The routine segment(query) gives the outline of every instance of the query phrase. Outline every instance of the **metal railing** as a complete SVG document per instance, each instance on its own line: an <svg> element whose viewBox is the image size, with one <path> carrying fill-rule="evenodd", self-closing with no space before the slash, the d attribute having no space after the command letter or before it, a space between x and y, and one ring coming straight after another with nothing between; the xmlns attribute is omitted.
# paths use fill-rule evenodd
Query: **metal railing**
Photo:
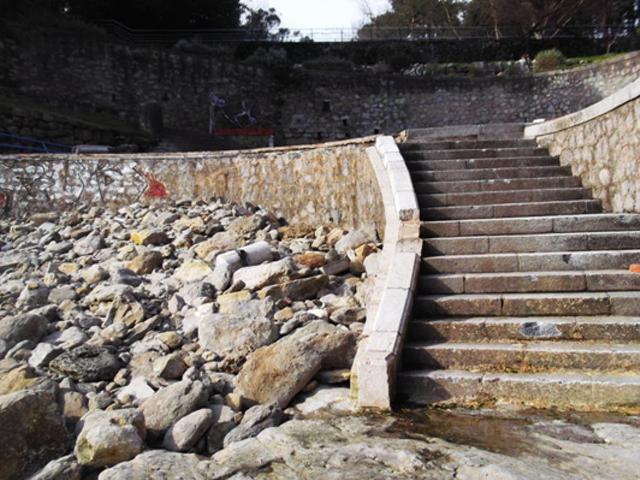
<svg viewBox="0 0 640 480"><path fill-rule="evenodd" d="M530 34L514 27L502 27L498 30L491 26L461 27L422 26L416 27L383 27L369 26L358 29L354 28L342 29L338 28L290 29L271 34L261 30L253 30L244 28L230 29L134 29L114 20L99 20L95 22L111 35L126 43L141 45L174 45L181 40L197 40L198 43L207 44L226 42L301 42L309 41L322 42L383 41L393 40L398 41L447 40L472 39L557 38L571 38L598 39L635 36L635 28L628 25L595 26L591 25L566 27L559 29L539 30Z"/></svg>
<svg viewBox="0 0 640 480"><path fill-rule="evenodd" d="M71 145L47 141L0 131L0 151L10 151L8 150L41 153L70 153L73 148Z"/></svg>

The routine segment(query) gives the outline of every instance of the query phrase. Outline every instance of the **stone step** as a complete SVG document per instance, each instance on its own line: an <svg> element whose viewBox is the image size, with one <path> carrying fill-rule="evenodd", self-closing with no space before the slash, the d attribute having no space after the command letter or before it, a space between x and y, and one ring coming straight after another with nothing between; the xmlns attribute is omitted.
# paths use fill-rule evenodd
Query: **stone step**
<svg viewBox="0 0 640 480"><path fill-rule="evenodd" d="M510 190L508 191L522 190L545 189L570 188L578 188L583 186L579 177L564 176L562 177L550 177L515 179L497 179L445 182L418 182L414 183L414 188L417 194L455 193L465 193L499 191Z"/></svg>
<svg viewBox="0 0 640 480"><path fill-rule="evenodd" d="M537 148L536 140L522 139L517 140L466 140L456 141L410 142L398 144L399 149L403 152L407 152L431 150L466 149L508 148Z"/></svg>
<svg viewBox="0 0 640 480"><path fill-rule="evenodd" d="M605 374L594 372L530 373L477 373L455 370L440 370L432 371L418 370L401 372L398 377L398 392L399 400L418 405L467 406L471 407L490 406L496 403L510 403L519 407L550 408L561 410L603 411L636 409L640 403L640 376L631 374Z"/></svg>
<svg viewBox="0 0 640 480"><path fill-rule="evenodd" d="M600 213L602 209L600 200L581 200L511 203L475 206L461 206L421 208L421 219L426 220L441 220L497 218L529 216L568 215L595 213Z"/></svg>
<svg viewBox="0 0 640 480"><path fill-rule="evenodd" d="M640 274L632 273L627 270L602 270L596 271L525 272L423 275L419 278L418 292L422 294L459 294L498 293L575 292L589 291L594 292L621 291L640 291Z"/></svg>
<svg viewBox="0 0 640 480"><path fill-rule="evenodd" d="M560 166L558 159L547 156L539 156L535 157L530 157L473 159L439 160L407 160L406 164L409 170L413 172L429 171L450 170L484 169L493 168L512 168L531 167L554 166Z"/></svg>
<svg viewBox="0 0 640 480"><path fill-rule="evenodd" d="M640 245L640 230L636 231L586 232L515 235L434 238L423 240L423 255L427 256L444 255L465 255L495 253L526 253L566 251L617 250L633 249Z"/></svg>
<svg viewBox="0 0 640 480"><path fill-rule="evenodd" d="M640 291L621 291L619 292L604 292L598 293L592 292L530 293L486 294L434 295L417 295L414 301L414 317L419 318L446 316L566 316L575 315L579 316L592 315L640 315Z"/></svg>
<svg viewBox="0 0 640 480"><path fill-rule="evenodd" d="M592 199L592 192L590 188L576 188L521 190L509 191L483 192L457 193L437 194L417 194L420 207L451 206L467 206L476 205L499 204L522 202L533 202L567 200L586 199Z"/></svg>
<svg viewBox="0 0 640 480"><path fill-rule="evenodd" d="M631 264L640 264L640 250L635 250L607 250L579 252L558 252L495 254L464 255L427 257L422 259L422 273L485 273L575 271L596 270L627 270Z"/></svg>
<svg viewBox="0 0 640 480"><path fill-rule="evenodd" d="M499 179L517 179L532 178L572 176L571 168L567 166L541 166L539 167L503 168L479 169L456 170L418 171L410 172L414 182L440 182L465 181Z"/></svg>
<svg viewBox="0 0 640 480"><path fill-rule="evenodd" d="M545 148L526 147L528 148L497 148L475 149L455 149L411 151L402 154L407 161L420 159L425 160L466 159L495 158L529 157L536 156L549 156L549 151Z"/></svg>
<svg viewBox="0 0 640 480"><path fill-rule="evenodd" d="M549 216L495 219L473 220L460 220L423 222L421 228L421 234L423 238L436 237L447 237L493 235L507 235L522 234L612 231L640 230L640 214L590 214L588 215Z"/></svg>
<svg viewBox="0 0 640 480"><path fill-rule="evenodd" d="M640 367L640 344L606 344L568 341L562 342L543 341L537 342L503 343L410 343L405 346L403 353L403 363L411 369L425 369L429 370L444 369L511 372L537 372L549 370L639 371Z"/></svg>
<svg viewBox="0 0 640 480"><path fill-rule="evenodd" d="M575 316L571 317L471 317L438 318L430 320L414 320L409 323L407 338L412 341L451 342L506 342L518 340L594 341L607 342L640 342L640 318L625 316Z"/></svg>

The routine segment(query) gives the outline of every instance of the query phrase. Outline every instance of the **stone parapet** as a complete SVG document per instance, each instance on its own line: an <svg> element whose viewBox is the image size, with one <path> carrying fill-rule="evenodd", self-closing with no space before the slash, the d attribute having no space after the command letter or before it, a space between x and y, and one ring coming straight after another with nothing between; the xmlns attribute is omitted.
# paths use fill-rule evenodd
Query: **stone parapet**
<svg viewBox="0 0 640 480"><path fill-rule="evenodd" d="M367 321L364 329L365 339L361 342L352 371L352 394L360 408L370 408L388 410L392 407L395 391L395 381L400 362L404 336L411 313L419 269L419 264L422 242L419 237L420 225L420 210L408 170L393 137L379 137L374 147L368 149L369 159L376 174L384 205L386 222L384 245L375 286L375 293L368 307Z"/></svg>
<svg viewBox="0 0 640 480"><path fill-rule="evenodd" d="M593 189L594 196L602 201L605 209L614 212L640 212L640 180L637 174L640 154L640 80L637 80L607 98L581 111L546 122L527 126L525 130L525 138L536 139L539 146L548 148L551 154L559 157L562 165L571 166L573 174L581 177L584 186Z"/></svg>

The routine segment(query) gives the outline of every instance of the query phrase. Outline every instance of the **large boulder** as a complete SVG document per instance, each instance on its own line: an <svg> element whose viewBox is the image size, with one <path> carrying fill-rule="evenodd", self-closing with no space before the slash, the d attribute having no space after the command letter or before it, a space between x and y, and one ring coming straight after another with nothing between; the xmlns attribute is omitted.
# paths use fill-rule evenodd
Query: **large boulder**
<svg viewBox="0 0 640 480"><path fill-rule="evenodd" d="M121 463L100 473L97 480L149 480L153 479L174 480L204 480L208 477L203 473L199 471L198 467L201 461L196 455L190 454L183 454L161 450L153 450L142 453L130 461Z"/></svg>
<svg viewBox="0 0 640 480"><path fill-rule="evenodd" d="M109 466L132 459L142 451L144 438L146 433L143 414L134 409L108 411L97 410L90 412L81 419L80 424L81 430L75 444L74 453L80 464L93 467L102 467Z"/></svg>
<svg viewBox="0 0 640 480"><path fill-rule="evenodd" d="M290 400L307 385L321 368L322 356L310 345L286 337L271 345L263 347L249 355L237 378L235 392L250 404L260 403L265 404L276 403L282 408L286 407Z"/></svg>
<svg viewBox="0 0 640 480"><path fill-rule="evenodd" d="M50 461L61 456L66 452L69 441L69 435L65 428L59 406L56 402L54 385L49 384L0 396L0 436L2 443L0 450L0 479L23 479L34 473L43 467Z"/></svg>
<svg viewBox="0 0 640 480"><path fill-rule="evenodd" d="M350 368L356 351L356 338L354 333L343 327L335 326L321 320L312 322L273 344L259 349L249 355L237 378L235 391L248 403L276 403L282 408L286 407L290 400L305 387L321 368L327 369Z"/></svg>
<svg viewBox="0 0 640 480"><path fill-rule="evenodd" d="M201 346L220 355L235 354L243 355L273 342L277 339L278 329L272 321L265 317L224 314L211 314L200 321L198 329L198 338Z"/></svg>
<svg viewBox="0 0 640 480"><path fill-rule="evenodd" d="M158 391L142 403L141 409L145 418L145 424L150 435L157 437L163 434L170 427L179 420L194 411L205 406L208 399L208 393L201 381L194 381L184 380L158 390Z"/></svg>

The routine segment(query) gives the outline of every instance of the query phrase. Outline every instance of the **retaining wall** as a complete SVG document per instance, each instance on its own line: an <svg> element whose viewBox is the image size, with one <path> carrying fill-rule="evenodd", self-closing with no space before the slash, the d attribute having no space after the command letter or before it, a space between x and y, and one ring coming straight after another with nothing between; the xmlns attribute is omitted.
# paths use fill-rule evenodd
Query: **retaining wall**
<svg viewBox="0 0 640 480"><path fill-rule="evenodd" d="M0 198L5 214L22 215L36 211L65 209L82 203L113 206L124 205L139 201L149 202L187 198L195 199L219 196L235 202L249 202L262 206L287 219L291 224L318 225L336 224L345 228L373 227L383 236L385 223L384 209L376 177L367 157L366 148L373 142L373 138L355 141L304 147L295 149L271 149L218 153L95 155L28 155L0 156Z"/></svg>
<svg viewBox="0 0 640 480"><path fill-rule="evenodd" d="M190 53L167 49L158 49L109 44L97 39L40 38L35 34L28 44L0 38L0 55L4 61L0 79L0 94L13 93L19 98L29 98L42 105L56 105L85 112L95 112L135 124L149 124L148 112L154 112L154 121L170 129L180 129L206 135L209 127L209 93L213 92L226 101L226 112L230 118L248 111L260 127L274 128L277 145L305 144L385 133L393 134L408 128L449 125L531 121L537 118L552 118L579 110L613 93L640 75L640 53L629 54L612 61L573 70L518 77L461 78L457 77L419 78L359 72L308 71L267 59L251 63L235 60L232 52ZM55 140L57 133L45 124L34 135ZM238 147L256 146L256 139L233 138ZM220 111L216 117L217 127L230 126Z"/></svg>
<svg viewBox="0 0 640 480"><path fill-rule="evenodd" d="M579 112L541 124L528 126L525 130L525 137L536 138L540 146L549 148L551 155L559 156L562 164L571 166L574 174L580 176L585 186L593 189L594 196L602 200L605 210L613 212L640 212L640 79L639 79L605 99Z"/></svg>

